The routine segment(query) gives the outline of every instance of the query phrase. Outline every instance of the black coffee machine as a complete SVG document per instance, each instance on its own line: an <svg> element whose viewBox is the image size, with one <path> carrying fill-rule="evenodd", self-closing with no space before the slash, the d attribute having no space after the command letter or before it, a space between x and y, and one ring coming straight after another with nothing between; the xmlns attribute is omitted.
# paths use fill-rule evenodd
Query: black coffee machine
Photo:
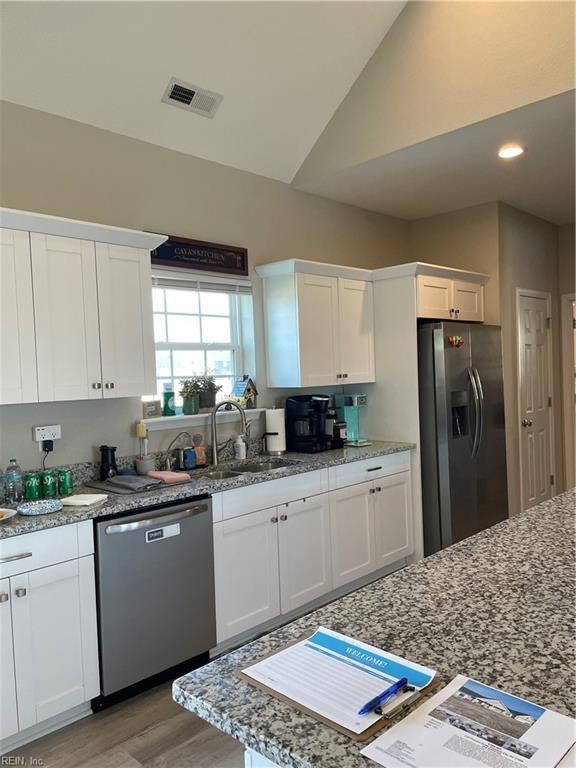
<svg viewBox="0 0 576 768"><path fill-rule="evenodd" d="M286 446L288 451L308 453L313 453L342 447L342 441L335 437L333 433L333 419L326 418L330 403L330 397L326 395L296 395L286 399Z"/></svg>

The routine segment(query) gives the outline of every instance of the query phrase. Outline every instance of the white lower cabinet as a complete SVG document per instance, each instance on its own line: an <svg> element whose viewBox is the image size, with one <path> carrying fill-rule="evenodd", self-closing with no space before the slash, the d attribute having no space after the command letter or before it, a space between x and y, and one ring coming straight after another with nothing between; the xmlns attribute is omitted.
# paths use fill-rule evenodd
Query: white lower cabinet
<svg viewBox="0 0 576 768"><path fill-rule="evenodd" d="M243 632L280 614L278 553L277 532L277 513L276 508L262 510L214 524L214 548L217 637L219 642Z"/></svg>
<svg viewBox="0 0 576 768"><path fill-rule="evenodd" d="M374 570L374 551L372 537L372 482L365 482L333 491L330 495L330 513L333 577L334 587L339 587L365 575Z"/></svg>
<svg viewBox="0 0 576 768"><path fill-rule="evenodd" d="M18 732L18 720L16 691L12 621L10 594L10 579L2 579L0 583L0 739L4 739Z"/></svg>
<svg viewBox="0 0 576 768"><path fill-rule="evenodd" d="M1 668L0 693L1 699L0 738L4 739L83 704L99 694L99 686L94 559L92 554L81 557L84 542L80 543L80 532L76 538L77 552L74 558L29 571L17 572L17 567L31 561L42 548L43 538L52 541L54 530L19 536L4 541L0 567L13 570L13 575L0 581L0 645ZM8 554L15 547L22 553L21 557ZM54 561L58 558L59 550L57 546L53 549ZM51 548L47 546L41 555L48 556Z"/></svg>
<svg viewBox="0 0 576 768"><path fill-rule="evenodd" d="M278 535L280 571L280 604L282 614L294 610L332 590L332 577L330 543L330 528L329 493L289 503L278 508Z"/></svg>
<svg viewBox="0 0 576 768"><path fill-rule="evenodd" d="M411 472L404 472L374 481L373 507L374 533L373 537L374 545L375 567L379 569L408 556L413 553L411 485Z"/></svg>

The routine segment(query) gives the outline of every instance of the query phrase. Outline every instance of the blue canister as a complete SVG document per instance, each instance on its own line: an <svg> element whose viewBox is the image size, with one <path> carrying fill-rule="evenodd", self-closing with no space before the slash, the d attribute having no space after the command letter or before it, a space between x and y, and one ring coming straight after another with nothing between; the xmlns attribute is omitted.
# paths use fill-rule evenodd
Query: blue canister
<svg viewBox="0 0 576 768"><path fill-rule="evenodd" d="M196 453L193 447L186 447L183 451L183 459L184 469L189 470L196 468Z"/></svg>

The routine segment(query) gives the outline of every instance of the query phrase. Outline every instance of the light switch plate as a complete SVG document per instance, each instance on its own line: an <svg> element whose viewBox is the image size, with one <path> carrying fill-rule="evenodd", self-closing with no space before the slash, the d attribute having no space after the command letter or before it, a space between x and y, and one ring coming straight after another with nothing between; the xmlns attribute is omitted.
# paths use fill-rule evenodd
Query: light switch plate
<svg viewBox="0 0 576 768"><path fill-rule="evenodd" d="M47 426L39 426L33 427L33 440L40 443L45 440L56 440L61 438L61 425L49 425Z"/></svg>

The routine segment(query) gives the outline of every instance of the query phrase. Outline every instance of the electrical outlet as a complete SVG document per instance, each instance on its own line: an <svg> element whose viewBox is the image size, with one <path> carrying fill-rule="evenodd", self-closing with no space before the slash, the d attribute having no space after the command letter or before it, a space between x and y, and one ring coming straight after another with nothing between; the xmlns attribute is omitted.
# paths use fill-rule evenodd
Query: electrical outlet
<svg viewBox="0 0 576 768"><path fill-rule="evenodd" d="M41 426L33 427L33 440L41 444L45 440L57 440L61 438L61 425L49 425L47 426Z"/></svg>

